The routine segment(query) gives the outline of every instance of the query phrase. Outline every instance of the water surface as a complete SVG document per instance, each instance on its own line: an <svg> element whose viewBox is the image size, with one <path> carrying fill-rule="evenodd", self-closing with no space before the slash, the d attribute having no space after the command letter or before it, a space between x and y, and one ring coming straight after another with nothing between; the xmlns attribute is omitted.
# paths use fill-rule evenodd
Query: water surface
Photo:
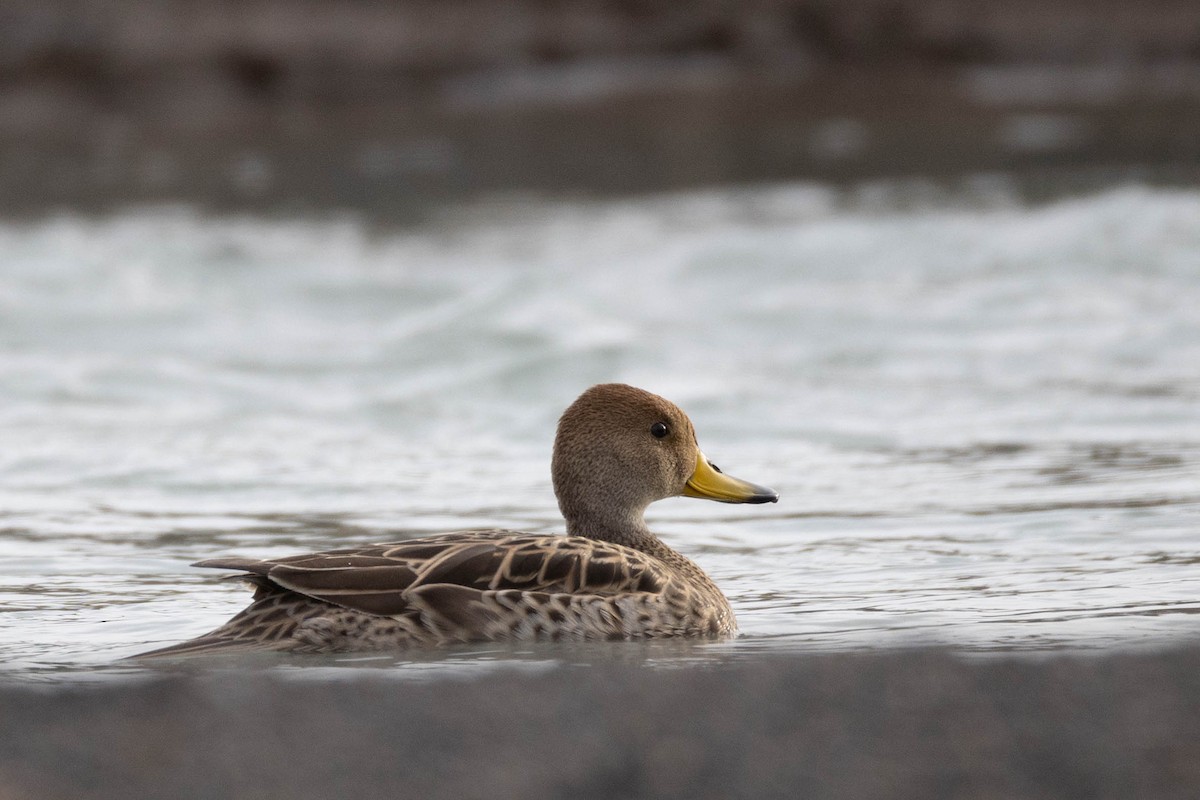
<svg viewBox="0 0 1200 800"><path fill-rule="evenodd" d="M694 417L705 451L729 472L778 489L780 504L742 508L674 498L651 507L652 528L708 569L732 598L744 633L734 642L594 648L466 648L448 653L325 660L328 670L365 664L420 675L492 664L620 657L669 664L770 652L880 648L935 642L973 652L1102 649L1173 644L1200 630L1200 192L1130 188L1034 208L997 196L898 200L887 187L853 193L792 186L683 194L617 202L492 204L458 210L418 229L384 230L352 220L207 217L184 209L140 209L101 219L64 216L0 225L0 667L12 679L79 678L141 670L114 660L207 631L244 606L249 594L188 563L218 554L273 555L471 527L561 530L547 471L556 415L590 383L623 380L671 397Z"/></svg>

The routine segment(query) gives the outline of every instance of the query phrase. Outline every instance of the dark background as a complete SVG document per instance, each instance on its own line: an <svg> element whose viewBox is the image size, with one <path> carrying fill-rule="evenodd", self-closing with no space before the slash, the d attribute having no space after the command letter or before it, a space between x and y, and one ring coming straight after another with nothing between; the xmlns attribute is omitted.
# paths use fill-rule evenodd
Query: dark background
<svg viewBox="0 0 1200 800"><path fill-rule="evenodd" d="M131 202L185 200L220 209L298 211L349 208L406 219L439 204L499 190L561 194L617 194L719 184L802 179L845 181L918 176L948 182L985 171L1010 174L1033 193L1053 193L1129 180L1194 184L1200 171L1200 4L1181 0L1014 2L968 0L765 0L761 2L490 2L341 2L310 0L48 2L5 0L0 15L0 212L34 215L56 207L105 208Z"/></svg>

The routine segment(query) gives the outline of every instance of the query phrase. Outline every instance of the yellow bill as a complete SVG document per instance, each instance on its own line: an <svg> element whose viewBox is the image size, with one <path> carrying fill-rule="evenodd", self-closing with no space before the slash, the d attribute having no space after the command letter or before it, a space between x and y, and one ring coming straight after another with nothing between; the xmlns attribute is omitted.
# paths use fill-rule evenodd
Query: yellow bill
<svg viewBox="0 0 1200 800"><path fill-rule="evenodd" d="M698 452L697 464L682 493L685 496L719 501L729 503L749 503L754 504L778 501L778 493L769 488L757 485L725 474L708 460L702 452Z"/></svg>

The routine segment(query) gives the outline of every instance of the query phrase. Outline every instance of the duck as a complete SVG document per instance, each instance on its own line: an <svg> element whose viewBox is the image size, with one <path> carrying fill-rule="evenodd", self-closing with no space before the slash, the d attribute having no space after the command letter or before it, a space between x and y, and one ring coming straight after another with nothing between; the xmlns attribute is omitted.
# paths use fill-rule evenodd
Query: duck
<svg viewBox="0 0 1200 800"><path fill-rule="evenodd" d="M692 422L677 405L659 396L626 384L608 383L589 387L560 415L551 460L552 486L566 525L565 535L492 529L459 531L427 537L276 558L252 559L233 556L200 561L192 566L236 571L230 578L248 582L255 592L249 606L207 635L135 656L182 656L244 650L326 653L398 650L490 641L632 640L672 637L729 637L737 632L736 618L727 598L697 563L670 547L648 529L643 514L652 502L677 496L751 505L778 501L777 491L723 473L700 449Z"/></svg>

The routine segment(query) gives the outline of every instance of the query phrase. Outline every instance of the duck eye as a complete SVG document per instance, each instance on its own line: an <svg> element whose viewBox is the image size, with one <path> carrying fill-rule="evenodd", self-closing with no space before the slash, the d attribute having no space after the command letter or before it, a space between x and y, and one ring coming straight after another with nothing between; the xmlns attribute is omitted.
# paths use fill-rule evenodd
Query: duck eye
<svg viewBox="0 0 1200 800"><path fill-rule="evenodd" d="M666 437L669 433L669 428L664 422L656 422L651 426L650 431L653 436L659 439Z"/></svg>

